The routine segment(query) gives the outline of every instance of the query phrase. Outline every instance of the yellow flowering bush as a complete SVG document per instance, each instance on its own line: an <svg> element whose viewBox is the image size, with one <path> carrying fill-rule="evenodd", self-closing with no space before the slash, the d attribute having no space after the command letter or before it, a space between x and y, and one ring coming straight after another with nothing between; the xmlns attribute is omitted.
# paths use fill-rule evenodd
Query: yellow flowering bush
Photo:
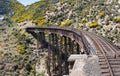
<svg viewBox="0 0 120 76"><path fill-rule="evenodd" d="M61 22L60 26L63 27L64 26L68 26L72 24L73 23L69 20L65 20L64 22Z"/></svg>
<svg viewBox="0 0 120 76"><path fill-rule="evenodd" d="M64 4L65 2L65 0L61 0L61 4Z"/></svg>
<svg viewBox="0 0 120 76"><path fill-rule="evenodd" d="M105 15L103 13L99 13L98 16L98 18L101 18Z"/></svg>
<svg viewBox="0 0 120 76"><path fill-rule="evenodd" d="M82 11L81 14L82 18L83 17L87 15L86 11Z"/></svg>
<svg viewBox="0 0 120 76"><path fill-rule="evenodd" d="M17 52L21 54L25 53L25 49L24 45L18 45L17 48Z"/></svg>
<svg viewBox="0 0 120 76"><path fill-rule="evenodd" d="M30 36L25 30L22 30L19 32L19 36L25 35L23 36L28 37Z"/></svg>
<svg viewBox="0 0 120 76"><path fill-rule="evenodd" d="M54 23L50 21L48 24L51 25L55 24Z"/></svg>
<svg viewBox="0 0 120 76"><path fill-rule="evenodd" d="M46 21L43 19L39 20L33 20L34 23L37 23L38 26L43 26L44 25Z"/></svg>
<svg viewBox="0 0 120 76"><path fill-rule="evenodd" d="M83 24L87 22L85 19L82 19L81 22Z"/></svg>
<svg viewBox="0 0 120 76"><path fill-rule="evenodd" d="M17 22L19 19L17 17L13 17L12 20L13 22Z"/></svg>
<svg viewBox="0 0 120 76"><path fill-rule="evenodd" d="M93 13L91 12L95 11L91 8L90 7L89 13Z"/></svg>
<svg viewBox="0 0 120 76"><path fill-rule="evenodd" d="M88 25L91 27L95 27L99 25L98 22L92 22Z"/></svg>

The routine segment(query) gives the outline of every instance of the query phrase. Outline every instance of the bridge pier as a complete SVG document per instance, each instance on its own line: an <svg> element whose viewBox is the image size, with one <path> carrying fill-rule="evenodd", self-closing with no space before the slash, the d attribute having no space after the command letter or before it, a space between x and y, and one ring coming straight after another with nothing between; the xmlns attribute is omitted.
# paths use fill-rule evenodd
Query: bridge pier
<svg viewBox="0 0 120 76"><path fill-rule="evenodd" d="M49 33L48 40L50 43L49 45L48 43L48 51L47 64L47 71L49 76L51 76L51 51L52 53L51 48L51 39L52 41L51 37L51 33L50 35Z"/></svg>
<svg viewBox="0 0 120 76"><path fill-rule="evenodd" d="M60 37L59 48L60 49L61 49L60 51L59 49L59 56L58 54L59 60L58 66L59 68L59 76L62 76L62 55L61 57L62 53L62 40L63 37Z"/></svg>
<svg viewBox="0 0 120 76"><path fill-rule="evenodd" d="M42 36L43 32L38 32L37 35L37 57L39 55L42 50L42 46L44 42L42 41L46 39L43 39L43 34Z"/></svg>
<svg viewBox="0 0 120 76"><path fill-rule="evenodd" d="M55 54L55 50L52 46L52 74L53 74L57 73L55 71L56 64L55 61L56 63ZM55 45L55 34L52 33L51 35L52 39L51 44L54 45Z"/></svg>
<svg viewBox="0 0 120 76"><path fill-rule="evenodd" d="M64 48L64 52L65 56L64 55L65 61L64 59L65 63L64 67L65 69L65 73L63 74L69 74L68 61L67 62L68 56L67 58L68 54L68 49L67 44L68 40L67 42L68 38L64 36L63 35L64 39L64 46L63 44Z"/></svg>
<svg viewBox="0 0 120 76"><path fill-rule="evenodd" d="M80 48L78 43L76 43L76 53L79 54L80 54Z"/></svg>

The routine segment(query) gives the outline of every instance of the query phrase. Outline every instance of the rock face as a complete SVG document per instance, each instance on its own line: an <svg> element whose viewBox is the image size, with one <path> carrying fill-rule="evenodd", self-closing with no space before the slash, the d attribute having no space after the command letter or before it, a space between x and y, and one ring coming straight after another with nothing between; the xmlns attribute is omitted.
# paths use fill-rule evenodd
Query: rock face
<svg viewBox="0 0 120 76"><path fill-rule="evenodd" d="M76 60L72 70L70 74L70 76L101 76L100 73L100 69L98 61L99 60L97 56L93 55L93 56L82 55L84 56L80 56L79 60L77 57L77 60Z"/></svg>

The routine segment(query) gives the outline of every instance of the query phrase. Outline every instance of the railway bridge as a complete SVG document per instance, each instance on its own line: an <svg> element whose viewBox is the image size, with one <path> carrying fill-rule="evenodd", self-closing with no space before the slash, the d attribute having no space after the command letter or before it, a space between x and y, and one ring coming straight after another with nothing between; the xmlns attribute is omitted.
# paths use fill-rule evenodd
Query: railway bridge
<svg viewBox="0 0 120 76"><path fill-rule="evenodd" d="M59 76L68 75L69 73L69 66L68 59L70 55L75 54L81 54L91 55L93 54L98 56L99 60L99 62L101 73L102 76L120 76L120 49L119 49L111 43L110 42L106 40L102 37L86 31L80 30L74 28L58 27L28 27L27 26L26 31L34 36L37 40L37 48L39 51L44 47L48 49L48 55L46 63L47 63L47 71L49 75L50 76ZM91 50L92 46L91 47L89 40L88 42L88 38L91 39L96 49Z"/></svg>

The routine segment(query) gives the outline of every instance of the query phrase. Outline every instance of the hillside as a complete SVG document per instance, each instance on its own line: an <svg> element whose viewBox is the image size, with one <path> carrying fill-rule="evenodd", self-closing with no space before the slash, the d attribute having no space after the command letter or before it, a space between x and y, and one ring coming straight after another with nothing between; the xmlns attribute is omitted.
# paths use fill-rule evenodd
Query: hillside
<svg viewBox="0 0 120 76"><path fill-rule="evenodd" d="M73 24L74 26L76 22L78 24L75 26L80 26L85 25L89 23L95 22L101 25L103 24L101 23L107 24L108 22L109 21L120 22L119 18L119 14L120 10L119 4L117 0L112 0L108 1L104 0L87 0L83 1L79 0L75 1L65 0L60 1L54 0L56 1L52 0L48 1L49 0L42 0L40 1L30 5L26 6L25 9L14 15L14 17L12 19L13 21L18 22L22 22L28 20L28 21L31 20L39 25L47 24L58 25L63 24L61 23L66 21L67 20L71 20L69 21L73 27ZM92 27L92 25L89 25L89 27ZM103 21L104 19L104 22L100 22ZM95 26L94 24L93 26Z"/></svg>
<svg viewBox="0 0 120 76"><path fill-rule="evenodd" d="M25 7L25 9L17 14L14 15L12 19L15 22L20 23L26 21L31 21L37 25L40 26L49 26L51 25L64 27L67 26L76 28L81 29L88 30L104 36L107 39L116 44L114 45L120 46L119 42L120 40L117 40L118 39L120 39L119 36L120 32L119 34L120 12L120 5L118 1L118 0L82 0L83 1L79 0L75 1L69 0L64 0L60 1L54 0L56 1L52 0L48 1L49 0L42 0L40 1ZM115 38L117 37L117 39ZM115 31L117 32L114 32Z"/></svg>

